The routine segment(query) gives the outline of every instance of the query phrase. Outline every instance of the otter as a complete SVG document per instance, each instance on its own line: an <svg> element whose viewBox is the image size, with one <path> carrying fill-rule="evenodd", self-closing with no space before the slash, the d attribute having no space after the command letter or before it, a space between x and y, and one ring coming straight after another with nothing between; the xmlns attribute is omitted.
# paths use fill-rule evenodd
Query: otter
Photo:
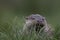
<svg viewBox="0 0 60 40"><path fill-rule="evenodd" d="M32 32L33 29L36 33L40 33L41 31L42 30L48 34L46 35L52 35L53 31L52 33L51 25L50 27L46 20L46 18L41 15L37 14L33 14L28 16L24 19L26 19L25 22L23 29L24 33L27 33L28 34Z"/></svg>

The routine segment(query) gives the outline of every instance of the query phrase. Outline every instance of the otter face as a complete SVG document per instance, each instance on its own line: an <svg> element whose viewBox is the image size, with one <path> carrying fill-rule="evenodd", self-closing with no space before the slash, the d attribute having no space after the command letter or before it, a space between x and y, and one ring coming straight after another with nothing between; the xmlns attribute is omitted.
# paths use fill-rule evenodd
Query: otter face
<svg viewBox="0 0 60 40"><path fill-rule="evenodd" d="M26 18L26 23L29 24L36 24L38 27L38 25L42 27L44 26L44 19L45 21L44 17L38 14L33 15L35 14L33 14L27 17Z"/></svg>
<svg viewBox="0 0 60 40"><path fill-rule="evenodd" d="M24 31L26 27L26 30L30 31L31 30L36 30L34 31L39 32L41 28L45 26L45 20L44 22L45 18L44 17L38 14L33 14L25 18L26 20L25 19L25 24Z"/></svg>

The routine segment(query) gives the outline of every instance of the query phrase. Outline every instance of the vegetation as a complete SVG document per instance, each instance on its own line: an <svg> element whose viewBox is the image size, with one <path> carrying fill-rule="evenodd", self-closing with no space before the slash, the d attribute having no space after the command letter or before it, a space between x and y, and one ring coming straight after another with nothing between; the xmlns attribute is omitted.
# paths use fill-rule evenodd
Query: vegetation
<svg viewBox="0 0 60 40"><path fill-rule="evenodd" d="M6 1L2 0L4 1L0 0L0 40L60 40L60 0L4 0ZM51 25L54 29L55 27L54 35L52 39L44 35L46 33L42 33L44 34L40 36L35 35L34 31L31 35L22 35L22 29L24 24L24 20L26 19L24 19L27 15L31 15L29 14L40 14L46 17L47 20L49 24L53 24Z"/></svg>
<svg viewBox="0 0 60 40"><path fill-rule="evenodd" d="M52 39L46 36L44 32L43 34L39 33L42 35L38 36L40 35L37 36L34 32L30 35L23 35L22 32L23 25L23 21L19 21L21 20L17 17L13 18L15 19L10 20L10 21L3 24L0 24L0 40L60 40L60 26L57 25L55 28L54 37ZM20 22L21 22L21 23L20 24Z"/></svg>

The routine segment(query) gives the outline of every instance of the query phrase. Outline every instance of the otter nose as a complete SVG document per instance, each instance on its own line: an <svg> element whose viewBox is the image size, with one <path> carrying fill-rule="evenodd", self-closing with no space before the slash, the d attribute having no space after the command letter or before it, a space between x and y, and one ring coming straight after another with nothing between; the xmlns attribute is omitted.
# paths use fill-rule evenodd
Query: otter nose
<svg viewBox="0 0 60 40"><path fill-rule="evenodd" d="M42 23L42 21L37 21L38 23Z"/></svg>

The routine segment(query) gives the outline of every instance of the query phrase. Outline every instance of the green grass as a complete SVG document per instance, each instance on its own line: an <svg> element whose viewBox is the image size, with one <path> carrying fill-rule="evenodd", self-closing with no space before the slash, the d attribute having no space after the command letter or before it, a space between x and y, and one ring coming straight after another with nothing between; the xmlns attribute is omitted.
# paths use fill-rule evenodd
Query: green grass
<svg viewBox="0 0 60 40"><path fill-rule="evenodd" d="M0 4L0 40L56 40L60 40L60 0L22 0L24 1L20 0L16 0L10 1L12 0L6 1L8 0L4 1L4 0L0 2L1 6ZM52 25L55 29L53 38L51 39L49 37L45 36L45 33L44 33L39 36L35 35L34 31L31 35L23 35L22 33L22 29L24 24L24 20L23 15L25 18L25 15L29 15L32 14L33 12L34 14L37 13L38 13L44 16L45 18L46 16L46 20L47 18L48 23L52 24Z"/></svg>
<svg viewBox="0 0 60 40"><path fill-rule="evenodd" d="M22 30L24 21L22 18L22 20L18 19L20 18L16 16L16 17L11 20L8 21L8 22L1 24L0 25L0 40L60 40L60 26L58 25L56 25L54 35L52 39L46 36L45 33L44 33L39 36L37 36L34 32L30 35L26 35L22 34Z"/></svg>

